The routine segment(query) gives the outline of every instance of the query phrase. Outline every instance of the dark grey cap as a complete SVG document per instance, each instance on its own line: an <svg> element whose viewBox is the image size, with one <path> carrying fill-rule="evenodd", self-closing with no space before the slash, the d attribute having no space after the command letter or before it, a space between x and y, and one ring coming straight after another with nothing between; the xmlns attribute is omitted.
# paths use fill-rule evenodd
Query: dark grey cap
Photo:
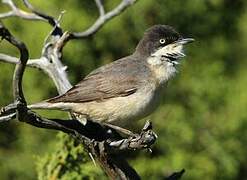
<svg viewBox="0 0 247 180"><path fill-rule="evenodd" d="M136 53L141 55L142 56L148 56L155 51L161 47L174 42L178 40L180 38L182 38L179 34L173 27L166 25L155 25L150 28L145 32L143 37L141 41L139 43L136 48ZM165 43L161 44L160 41L160 39L164 39L165 41Z"/></svg>

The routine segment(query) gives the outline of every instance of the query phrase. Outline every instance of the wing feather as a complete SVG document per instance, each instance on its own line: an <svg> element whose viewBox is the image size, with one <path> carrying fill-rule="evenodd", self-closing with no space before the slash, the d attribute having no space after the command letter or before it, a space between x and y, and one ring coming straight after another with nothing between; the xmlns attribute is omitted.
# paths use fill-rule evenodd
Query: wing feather
<svg viewBox="0 0 247 180"><path fill-rule="evenodd" d="M92 72L76 85L64 94L48 100L48 102L56 103L57 102L81 102L100 101L111 98L124 96L128 96L136 92L138 89L140 82L140 66L142 64L137 61L129 56L129 57L122 59L116 61L107 65L101 67L97 69Z"/></svg>

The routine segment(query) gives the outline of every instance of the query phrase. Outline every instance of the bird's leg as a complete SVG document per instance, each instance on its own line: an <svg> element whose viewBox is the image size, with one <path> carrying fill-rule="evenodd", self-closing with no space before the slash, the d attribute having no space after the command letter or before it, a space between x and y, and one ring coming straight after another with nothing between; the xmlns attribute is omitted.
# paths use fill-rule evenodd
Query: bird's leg
<svg viewBox="0 0 247 180"><path fill-rule="evenodd" d="M138 136L137 135L131 131L127 129L114 125L107 123L102 123L102 124L115 130L118 132L122 133L122 134L134 137Z"/></svg>
<svg viewBox="0 0 247 180"><path fill-rule="evenodd" d="M76 117L79 122L83 125L85 126L86 125L88 120L89 120L96 123L100 124L104 126L106 126L114 130L116 130L116 131L125 135L132 136L132 137L136 137L137 135L129 130L118 126L107 123L102 122L91 119L87 114L77 113L73 113Z"/></svg>
<svg viewBox="0 0 247 180"><path fill-rule="evenodd" d="M81 124L85 126L87 123L87 121L89 118L87 114L77 113L75 113L73 112L74 115Z"/></svg>

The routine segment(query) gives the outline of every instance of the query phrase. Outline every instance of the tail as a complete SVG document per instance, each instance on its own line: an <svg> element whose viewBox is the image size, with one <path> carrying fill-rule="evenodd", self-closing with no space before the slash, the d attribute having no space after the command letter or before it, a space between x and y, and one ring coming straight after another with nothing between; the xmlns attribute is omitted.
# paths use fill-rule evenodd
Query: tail
<svg viewBox="0 0 247 180"><path fill-rule="evenodd" d="M43 102L40 102L26 106L31 109L49 109L66 111L70 111L72 108L71 103L62 103L64 102L53 103L45 101L41 101Z"/></svg>

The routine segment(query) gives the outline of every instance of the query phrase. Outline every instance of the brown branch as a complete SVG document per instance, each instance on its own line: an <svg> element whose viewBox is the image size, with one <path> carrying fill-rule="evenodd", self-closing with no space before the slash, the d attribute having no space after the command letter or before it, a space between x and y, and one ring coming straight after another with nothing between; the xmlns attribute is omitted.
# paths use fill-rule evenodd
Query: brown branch
<svg viewBox="0 0 247 180"><path fill-rule="evenodd" d="M5 116L7 111L12 113L15 109L17 112L17 119L22 122L24 122L36 127L48 129L58 130L66 133L71 135L77 139L86 146L89 152L93 155L110 178L115 179L140 179L138 175L134 169L129 165L125 159L118 155L113 155L113 149L115 154L118 147L122 147L118 150L123 150L138 149L149 148L154 142L157 136L150 136L150 128L144 128L143 132L139 136L126 139L120 139L120 136L115 133L111 128L100 125L100 124L89 121L85 127L76 120L63 120L55 119L51 120L49 119L43 118L35 113L28 109L26 103L25 98L22 91L22 79L28 57L28 51L24 43L18 40L13 36L10 33L1 23L0 25L0 36L18 48L20 52L20 63L16 64L16 69L14 75L13 84L15 103L9 105L5 107L3 113ZM143 143L148 142L146 145ZM110 129L111 133L108 133Z"/></svg>
<svg viewBox="0 0 247 180"><path fill-rule="evenodd" d="M150 128L144 128L138 136L125 139L121 139L120 135L115 135L114 130L94 122L90 121L84 126L76 120L63 120L55 119L49 120L36 115L37 114L29 110L23 110L20 112L27 112L25 119L25 122L32 125L37 127L42 128L57 130L64 132L71 135L85 145L89 152L93 155L104 170L111 179L140 179L138 174L136 172L127 162L121 155L121 151L142 149L149 148L154 143L156 139L156 135L152 132ZM113 133L108 133L110 129Z"/></svg>
<svg viewBox="0 0 247 180"><path fill-rule="evenodd" d="M13 103L8 105L0 109L0 123L2 122L9 121L15 118L16 116L17 102L15 102Z"/></svg>
<svg viewBox="0 0 247 180"><path fill-rule="evenodd" d="M28 51L24 43L20 41L10 34L10 33L0 22L0 34L2 38L6 40L13 45L19 49L20 53L20 63L17 64L15 70L13 78L13 94L15 101L21 101L22 103L26 103L23 92L22 87L22 82L23 74L25 69L26 63L29 57Z"/></svg>
<svg viewBox="0 0 247 180"><path fill-rule="evenodd" d="M130 136L129 138L111 142L109 144L112 148L116 148L118 152L120 150L138 149L147 148L147 149L151 147L152 143L153 145L155 141L157 137L157 136L152 130L152 126L151 122L147 121L144 126L140 134L136 134L135 136Z"/></svg>
<svg viewBox="0 0 247 180"><path fill-rule="evenodd" d="M121 151L126 151L140 149L149 149L150 147L155 141L157 137L153 131L150 123L147 123L139 135L122 138L121 136L108 126L104 126L98 123L89 121L85 126L81 124L75 119L68 120L52 119L48 119L44 118L27 108L25 98L22 91L22 78L26 65L29 66L41 69L54 81L60 95L64 93L71 87L71 85L67 77L66 68L61 62L62 52L64 46L68 40L84 38L92 35L98 31L104 24L114 17L118 15L138 0L124 0L115 8L111 11L106 13L101 0L94 0L99 10L99 17L93 25L84 32L73 33L63 32L59 24L59 17L58 20L50 16L35 10L27 0L23 0L26 7L31 10L32 13L26 12L17 8L15 4L10 0L3 0L3 2L10 6L12 11L6 13L0 14L0 19L12 16L17 16L24 19L33 20L41 20L47 22L53 26L53 29L46 41L40 58L36 60L28 60L28 52L24 44L12 36L7 29L0 25L0 36L1 36L19 49L21 54L20 59L3 54L0 54L0 59L5 62L17 64L14 75L13 84L15 102L3 108L0 113L0 122L8 121L16 117L18 120L39 128L50 129L64 132L71 135L85 145L87 149L101 166L108 176L112 179L140 179L139 175L136 172L121 155Z"/></svg>
<svg viewBox="0 0 247 180"><path fill-rule="evenodd" d="M151 124L147 122L144 127L140 134L136 135L135 137L123 138L117 134L114 130L108 127L102 125L95 122L89 121L85 126L80 123L76 120L47 119L40 116L35 113L27 108L24 104L13 104L9 106L9 109L15 108L15 106L20 105L17 107L19 114L19 120L26 123L36 127L61 131L71 135L85 145L89 152L96 158L98 162L108 175L110 177L113 179L140 179L138 174L135 171L120 154L123 151L130 150L145 149L149 149L155 141L157 137L155 133L150 129L152 128Z"/></svg>

